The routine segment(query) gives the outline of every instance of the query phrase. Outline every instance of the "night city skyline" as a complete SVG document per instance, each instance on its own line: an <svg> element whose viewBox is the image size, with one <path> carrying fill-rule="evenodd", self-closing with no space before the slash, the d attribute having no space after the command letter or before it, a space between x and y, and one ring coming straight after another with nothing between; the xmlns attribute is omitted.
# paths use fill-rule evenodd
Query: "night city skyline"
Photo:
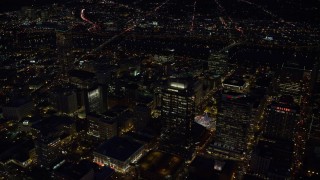
<svg viewBox="0 0 320 180"><path fill-rule="evenodd" d="M86 179L92 180L96 179L189 180L261 180L266 179L275 180L320 179L320 37L319 0L165 0L0 0L0 179L61 179L65 180Z"/></svg>

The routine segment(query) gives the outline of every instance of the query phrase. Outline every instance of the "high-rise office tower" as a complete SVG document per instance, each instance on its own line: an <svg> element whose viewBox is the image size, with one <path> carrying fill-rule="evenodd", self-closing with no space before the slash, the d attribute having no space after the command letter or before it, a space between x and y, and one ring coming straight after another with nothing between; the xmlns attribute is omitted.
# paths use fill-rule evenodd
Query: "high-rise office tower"
<svg viewBox="0 0 320 180"><path fill-rule="evenodd" d="M35 150L37 157L37 164L46 168L52 168L55 163L67 152L76 135L75 133L76 129L76 124L71 118L67 117L56 116L52 116L38 121L36 123L32 124L32 128L31 132L35 138L34 140L35 144Z"/></svg>
<svg viewBox="0 0 320 180"><path fill-rule="evenodd" d="M218 107L218 113L216 125L216 136L213 147L215 152L219 154L228 158L233 158L237 159L241 158L247 147L247 140L252 128L251 126L255 113L253 99L246 94L233 92L234 91L224 91L221 95L221 101Z"/></svg>
<svg viewBox="0 0 320 180"><path fill-rule="evenodd" d="M151 117L151 110L147 105L143 104L139 104L135 106L134 111L135 116L134 119L134 125L135 131L143 130L143 128L145 128Z"/></svg>
<svg viewBox="0 0 320 180"><path fill-rule="evenodd" d="M278 78L276 80L275 90L280 94L287 95L289 95L293 97L295 102L301 103L300 102L302 97L303 91L303 78L306 74L310 73L309 72L303 69L299 69L287 67L282 67L281 71Z"/></svg>
<svg viewBox="0 0 320 180"><path fill-rule="evenodd" d="M72 37L70 33L60 31L56 31L56 42L58 54L58 60L61 67L61 75L67 75L68 71L73 67L72 64L74 60L74 56L72 52Z"/></svg>
<svg viewBox="0 0 320 180"><path fill-rule="evenodd" d="M217 76L221 76L227 72L228 70L228 55L225 53L218 53L220 54L215 54L210 56L208 63L208 66L209 70Z"/></svg>
<svg viewBox="0 0 320 180"><path fill-rule="evenodd" d="M260 139L257 146L254 148L250 164L250 169L251 173L261 177L273 179L288 179L292 171L290 168L292 167L294 146L294 137L296 129L295 129L298 119L299 121L300 110L299 106L295 104L292 96L287 95L285 96L281 96L279 99L272 102L267 107L265 111L266 115L265 128L263 133L264 139Z"/></svg>
<svg viewBox="0 0 320 180"><path fill-rule="evenodd" d="M58 112L63 113L69 114L73 113L78 109L77 100L77 96L76 91L73 91L75 90L59 87L61 88L58 88L52 92L52 103Z"/></svg>
<svg viewBox="0 0 320 180"><path fill-rule="evenodd" d="M100 113L104 111L103 101L103 97L102 88L100 87L92 87L94 88L86 89L84 91L84 102L86 113L91 112L96 112Z"/></svg>
<svg viewBox="0 0 320 180"><path fill-rule="evenodd" d="M257 179L290 179L291 170L290 170L293 158L292 154L293 154L294 145L290 142L278 141L270 141L260 140L253 150L251 157L250 164L250 168L249 172L255 177L260 177Z"/></svg>
<svg viewBox="0 0 320 180"><path fill-rule="evenodd" d="M88 122L89 120L88 134L92 136L94 136L102 140L110 139L118 134L118 123L116 118L118 118L113 114L107 114L107 113L99 115L94 113L88 113L87 116Z"/></svg>
<svg viewBox="0 0 320 180"><path fill-rule="evenodd" d="M280 140L291 141L293 140L294 132L295 127L299 117L300 111L299 113L300 109L299 106L295 104L292 96L281 96L278 101L274 101L269 105L268 106L266 112L266 124L265 128L264 135L266 138L270 138L274 140Z"/></svg>
<svg viewBox="0 0 320 180"><path fill-rule="evenodd" d="M191 83L191 81L175 80L170 80L166 86L162 89L161 96L161 114L163 122L162 130L161 139L169 145L179 145L186 146L190 138L191 128L195 113L195 92L197 89L196 83Z"/></svg>
<svg viewBox="0 0 320 180"><path fill-rule="evenodd" d="M314 112L312 115L310 124L308 134L308 138L310 139L314 139L320 141L320 113L318 112Z"/></svg>
<svg viewBox="0 0 320 180"><path fill-rule="evenodd" d="M83 70L79 70L75 69L70 71L69 70L70 82L70 83L74 85L78 88L80 93L79 95L79 99L78 101L80 106L84 106L85 110L86 113L90 112L94 112L103 113L107 108L107 86L102 83L98 83L95 74L91 72Z"/></svg>

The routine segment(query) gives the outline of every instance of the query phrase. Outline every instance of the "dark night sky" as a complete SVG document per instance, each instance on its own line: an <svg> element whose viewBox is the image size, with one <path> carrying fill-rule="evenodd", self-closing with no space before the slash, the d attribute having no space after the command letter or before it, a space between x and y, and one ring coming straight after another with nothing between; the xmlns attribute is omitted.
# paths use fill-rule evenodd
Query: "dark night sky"
<svg viewBox="0 0 320 180"><path fill-rule="evenodd" d="M21 8L22 6L33 5L38 5L51 3L58 2L64 2L67 0L0 0L0 11L16 10Z"/></svg>

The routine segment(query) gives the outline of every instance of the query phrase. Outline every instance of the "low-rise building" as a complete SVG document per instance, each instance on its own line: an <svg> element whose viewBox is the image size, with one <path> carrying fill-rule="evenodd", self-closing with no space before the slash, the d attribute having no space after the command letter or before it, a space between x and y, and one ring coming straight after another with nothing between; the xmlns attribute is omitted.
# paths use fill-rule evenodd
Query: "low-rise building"
<svg viewBox="0 0 320 180"><path fill-rule="evenodd" d="M105 165L110 167L116 171L121 173L125 173L128 172L131 163L136 162L143 154L145 148L144 147L145 145L134 141L130 141L129 139L121 137L113 137L113 138L107 141L98 147L96 151L94 151L94 162L95 162L100 165L104 166Z"/></svg>
<svg viewBox="0 0 320 180"><path fill-rule="evenodd" d="M28 115L30 115L33 108L33 102L25 99L17 99L7 104L2 108L3 112L3 116L8 119L15 120L20 120Z"/></svg>

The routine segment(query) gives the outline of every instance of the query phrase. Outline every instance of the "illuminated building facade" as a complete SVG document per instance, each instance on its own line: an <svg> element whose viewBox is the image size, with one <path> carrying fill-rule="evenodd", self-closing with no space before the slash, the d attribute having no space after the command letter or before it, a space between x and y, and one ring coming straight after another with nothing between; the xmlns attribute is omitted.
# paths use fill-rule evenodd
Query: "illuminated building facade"
<svg viewBox="0 0 320 180"><path fill-rule="evenodd" d="M228 55L225 53L220 53L218 54L212 55L209 59L208 63L208 67L210 71L213 71L216 76L221 76L225 74L228 70Z"/></svg>
<svg viewBox="0 0 320 180"><path fill-rule="evenodd" d="M70 77L70 83L74 85L78 88L80 93L79 96L80 97L78 101L80 106L84 106L85 110L86 113L91 112L97 112L101 113L105 111L107 107L106 106L106 100L107 102L106 93L106 88L102 85L98 85L96 78L94 73L88 71L75 69L68 72Z"/></svg>
<svg viewBox="0 0 320 180"><path fill-rule="evenodd" d="M247 95L239 93L224 91L221 95L221 102L218 106L218 113L216 125L216 138L212 147L214 152L224 157L229 158L233 158L237 159L241 158L247 147L247 140L249 135L252 130L252 126L251 126L255 113L253 101L251 97Z"/></svg>
<svg viewBox="0 0 320 180"><path fill-rule="evenodd" d="M291 68L287 67L283 67L279 76L276 80L277 81L276 86L276 90L281 94L285 95L289 95L293 97L295 102L300 102L303 90L303 77L309 73L311 72L301 69Z"/></svg>
<svg viewBox="0 0 320 180"><path fill-rule="evenodd" d="M165 142L169 142L169 144L174 144L187 143L183 141L189 141L192 123L194 119L195 113L195 84L188 83L185 81L169 81L168 85L162 89L161 96L161 114L163 122L163 128L161 137Z"/></svg>
<svg viewBox="0 0 320 180"><path fill-rule="evenodd" d="M94 88L88 89L84 91L84 103L86 111L87 112L103 112L103 104L102 91L101 87L96 87Z"/></svg>
<svg viewBox="0 0 320 180"><path fill-rule="evenodd" d="M87 120L89 121L89 125L88 134L99 138L104 140L109 139L117 135L118 131L118 124L115 116L108 116L107 114L99 115L93 113L89 113L88 115L87 113Z"/></svg>
<svg viewBox="0 0 320 180"><path fill-rule="evenodd" d="M75 125L74 121L69 118L60 117L56 116L53 116L42 120L32 125L34 137L35 146L35 150L37 158L37 164L46 168L51 168L57 160L63 156L63 153L69 152L68 148L69 148L75 134Z"/></svg>
<svg viewBox="0 0 320 180"><path fill-rule="evenodd" d="M223 85L224 89L228 89L233 91L240 92L244 90L248 85L249 84L242 79L238 78L229 78L223 81L225 82L222 83L222 87Z"/></svg>
<svg viewBox="0 0 320 180"><path fill-rule="evenodd" d="M283 96L277 101L275 101L268 105L266 112L267 117L266 120L266 124L264 134L267 138L269 138L277 140L283 140L292 141L293 139L296 124L298 120L300 112L298 105L294 104L294 102L293 97L289 96Z"/></svg>

